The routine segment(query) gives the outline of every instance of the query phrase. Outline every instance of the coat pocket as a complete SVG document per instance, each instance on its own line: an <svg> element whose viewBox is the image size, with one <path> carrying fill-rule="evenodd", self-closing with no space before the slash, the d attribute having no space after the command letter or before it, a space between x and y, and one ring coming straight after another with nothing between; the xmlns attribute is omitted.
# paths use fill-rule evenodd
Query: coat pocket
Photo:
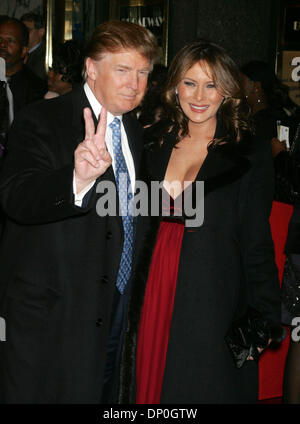
<svg viewBox="0 0 300 424"><path fill-rule="evenodd" d="M60 297L60 293L53 289L47 286L34 284L17 277L16 279L9 284L6 299L5 315L7 326L7 337L12 339L15 333L22 337L30 336L29 334L46 330L50 322L50 314Z"/></svg>
<svg viewBox="0 0 300 424"><path fill-rule="evenodd" d="M17 276L14 281L8 286L7 295L9 297L19 301L38 308L42 308L51 309L54 305L61 295L58 291L49 286L43 285L39 285L22 279Z"/></svg>

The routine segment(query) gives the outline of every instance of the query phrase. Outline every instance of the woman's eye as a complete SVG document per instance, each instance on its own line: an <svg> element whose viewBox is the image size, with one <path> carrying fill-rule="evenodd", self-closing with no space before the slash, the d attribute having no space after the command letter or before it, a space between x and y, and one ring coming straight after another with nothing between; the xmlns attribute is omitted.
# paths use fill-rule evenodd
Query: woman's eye
<svg viewBox="0 0 300 424"><path fill-rule="evenodd" d="M214 83L210 83L206 85L208 86L206 87L211 88L215 88L215 84Z"/></svg>
<svg viewBox="0 0 300 424"><path fill-rule="evenodd" d="M184 84L189 87L194 87L195 85L196 84L190 81L184 81Z"/></svg>

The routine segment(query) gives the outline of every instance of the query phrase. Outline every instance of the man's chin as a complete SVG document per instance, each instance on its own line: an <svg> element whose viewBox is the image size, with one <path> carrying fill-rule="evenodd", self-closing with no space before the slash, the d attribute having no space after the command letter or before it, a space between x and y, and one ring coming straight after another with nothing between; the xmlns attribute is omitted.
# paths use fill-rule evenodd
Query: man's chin
<svg viewBox="0 0 300 424"><path fill-rule="evenodd" d="M7 62L9 58L9 56L4 53L1 53L0 51L0 57L4 59L7 64L8 67L8 63Z"/></svg>
<svg viewBox="0 0 300 424"><path fill-rule="evenodd" d="M123 114L131 111L135 109L139 104L140 103L135 100L137 99L125 99L122 105L123 113Z"/></svg>
<svg viewBox="0 0 300 424"><path fill-rule="evenodd" d="M137 107L134 105L129 105L125 106L124 104L124 106L117 108L113 110L109 110L109 108L106 109L112 114L112 115L117 116L125 114L135 109Z"/></svg>

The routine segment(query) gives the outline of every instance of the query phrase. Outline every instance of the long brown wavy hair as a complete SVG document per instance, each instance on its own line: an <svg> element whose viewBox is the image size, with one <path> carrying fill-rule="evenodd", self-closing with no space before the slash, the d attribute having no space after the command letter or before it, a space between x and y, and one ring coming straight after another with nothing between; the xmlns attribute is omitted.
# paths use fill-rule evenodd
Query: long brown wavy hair
<svg viewBox="0 0 300 424"><path fill-rule="evenodd" d="M204 71L209 71L217 89L224 99L218 111L218 115L222 120L226 130L224 136L218 139L212 140L212 144L217 144L229 142L239 142L243 134L250 130L249 117L249 108L245 100L245 96L242 88L241 79L239 68L223 48L211 42L204 40L197 40L183 47L176 55L170 64L166 86L163 97L166 108L166 113L169 123L169 131L176 128L178 134L176 143L189 134L188 124L189 120L183 112L180 106L176 92L176 88L188 70L195 64L201 62L203 66Z"/></svg>

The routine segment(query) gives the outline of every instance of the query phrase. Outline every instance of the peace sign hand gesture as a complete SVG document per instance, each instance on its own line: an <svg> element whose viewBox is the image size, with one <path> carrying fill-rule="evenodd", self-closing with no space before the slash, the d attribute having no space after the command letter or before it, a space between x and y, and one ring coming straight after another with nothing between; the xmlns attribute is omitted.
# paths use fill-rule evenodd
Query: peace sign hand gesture
<svg viewBox="0 0 300 424"><path fill-rule="evenodd" d="M79 144L74 152L75 174L76 187L77 193L81 192L84 188L100 176L104 174L107 169L112 163L112 159L106 147L105 138L107 115L106 109L102 107L100 118L95 133L95 127L90 108L84 108L85 134L85 140Z"/></svg>

